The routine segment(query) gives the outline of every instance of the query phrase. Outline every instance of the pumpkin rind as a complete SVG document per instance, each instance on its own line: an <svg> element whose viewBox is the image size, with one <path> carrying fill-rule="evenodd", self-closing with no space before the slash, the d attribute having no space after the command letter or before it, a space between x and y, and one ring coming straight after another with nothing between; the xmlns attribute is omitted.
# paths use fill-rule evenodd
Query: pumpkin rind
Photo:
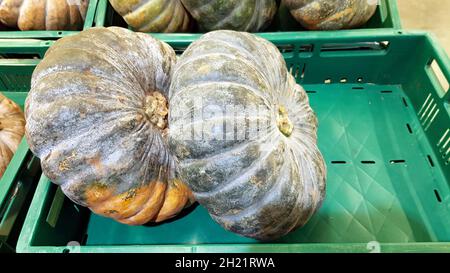
<svg viewBox="0 0 450 273"><path fill-rule="evenodd" d="M202 31L207 31L225 29L242 31L255 32L261 31L268 27L276 12L277 8L275 0L230 0L226 1L222 0L181 0L188 11L198 23Z"/></svg>
<svg viewBox="0 0 450 273"><path fill-rule="evenodd" d="M287 6L294 18L306 28L313 30L333 30L353 28L358 27L366 23L375 13L377 6L377 1L361 0L283 0L283 4Z"/></svg>
<svg viewBox="0 0 450 273"><path fill-rule="evenodd" d="M95 28L58 40L48 51L33 73L31 90L26 101L26 135L31 151L40 158L44 174L61 187L66 196L78 204L89 207L94 212L131 225L143 224L150 221L162 221L177 214L183 207L191 202L191 194L187 187L176 178L174 160L168 149L167 142L160 127L152 121L158 107L150 109L146 102L157 102L167 94L176 55L168 45L142 33L134 33L125 29L112 27L108 28Z"/></svg>
<svg viewBox="0 0 450 273"><path fill-rule="evenodd" d="M169 109L169 145L179 162L179 168L182 178L192 190L197 201L206 208L214 219L227 229L246 236L264 240L275 239L303 225L320 206L325 194L326 167L316 144L317 119L309 104L306 93L287 70L284 59L275 46L268 41L248 33L229 31L215 31L204 35L190 46L180 58L175 69L170 90L170 105L178 105Z"/></svg>
<svg viewBox="0 0 450 273"><path fill-rule="evenodd" d="M25 129L25 120L24 115L22 111L19 106L9 99L0 93L0 179L5 171L18 147L24 135Z"/></svg>
<svg viewBox="0 0 450 273"><path fill-rule="evenodd" d="M7 26L20 29L21 30L78 30L82 28L86 14L89 0L81 0L77 1L67 0L0 0L0 21Z"/></svg>
<svg viewBox="0 0 450 273"><path fill-rule="evenodd" d="M191 27L191 20L189 15L179 0L135 0L131 1L127 0L109 0L114 9L118 12L131 27L138 31L145 32L164 32L168 33L179 32L187 32Z"/></svg>

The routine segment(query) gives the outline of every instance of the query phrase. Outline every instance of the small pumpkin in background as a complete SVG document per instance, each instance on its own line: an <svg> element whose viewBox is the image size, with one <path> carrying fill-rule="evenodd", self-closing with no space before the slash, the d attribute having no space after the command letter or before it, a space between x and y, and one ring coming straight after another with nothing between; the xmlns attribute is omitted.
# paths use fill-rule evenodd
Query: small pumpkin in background
<svg viewBox="0 0 450 273"><path fill-rule="evenodd" d="M197 201L206 208L212 217L225 228L242 235L262 240L275 239L288 233L305 224L320 206L325 195L326 166L317 145L317 119L310 106L307 94L288 71L284 60L278 49L271 43L250 33L221 30L208 33L190 45L180 58L175 69L170 90L170 104L176 106L169 109L169 145L178 160L181 177L191 188Z"/></svg>
<svg viewBox="0 0 450 273"><path fill-rule="evenodd" d="M231 0L227 1L219 0L181 0L188 11L198 23L201 31L207 32L207 31L224 29L251 32L258 32L267 28L271 22L277 10L277 5L275 0Z"/></svg>
<svg viewBox="0 0 450 273"><path fill-rule="evenodd" d="M25 131L25 120L24 115L22 111L18 105L0 93L0 178L2 177L6 169L18 147L24 135Z"/></svg>
<svg viewBox="0 0 450 273"><path fill-rule="evenodd" d="M82 29L87 10L89 4L89 0L79 0L75 1L71 0L0 0L0 21L7 26L13 28L17 28L21 30L78 30Z"/></svg>
<svg viewBox="0 0 450 273"><path fill-rule="evenodd" d="M166 99L176 56L172 48L148 35L116 27L104 28L95 28L58 40L48 51L33 73L31 88L26 100L25 114L27 122L26 135L31 151L40 158L43 171L46 176L61 187L66 196L76 203L88 207L95 213L112 218L122 223L133 225L163 221L174 216L192 202L192 194L185 184L177 177L175 161L168 149L166 137L168 106Z"/></svg>
<svg viewBox="0 0 450 273"><path fill-rule="evenodd" d="M191 19L180 1L181 0L138 0L134 1L124 0L108 0L117 13L123 17L127 24L137 31L144 32L162 32L166 33L181 32L185 32L189 31L192 25Z"/></svg>
<svg viewBox="0 0 450 273"><path fill-rule="evenodd" d="M285 5L289 10L293 17L304 27L311 30L334 30L355 28L364 25L373 16L377 8L378 1L374 0L282 0L282 5Z"/></svg>

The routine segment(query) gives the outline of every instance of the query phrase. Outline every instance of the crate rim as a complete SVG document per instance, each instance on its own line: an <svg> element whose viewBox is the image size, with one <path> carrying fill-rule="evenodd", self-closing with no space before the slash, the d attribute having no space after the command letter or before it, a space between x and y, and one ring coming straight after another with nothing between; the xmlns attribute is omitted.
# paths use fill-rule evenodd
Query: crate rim
<svg viewBox="0 0 450 273"><path fill-rule="evenodd" d="M29 210L19 237L16 249L18 253L35 253L39 252L46 253L80 252L85 253L109 253L166 252L189 253L225 253L229 249L233 249L232 253L247 252L248 245L244 244L207 244L189 245L185 244L163 245L137 245L85 246L78 247L76 246L31 246L26 242L31 242L33 232L37 226L39 214L31 214ZM316 243L274 244L269 243L267 244L251 245L252 252L279 253L293 253L336 252L369 252L367 243L344 243L340 244L326 243ZM381 251L389 253L404 252L439 252L448 253L450 248L450 242L414 242L412 243L379 243ZM29 208L41 208L45 200L45 195L52 183L45 175L42 175L37 186L36 193Z"/></svg>
<svg viewBox="0 0 450 273"><path fill-rule="evenodd" d="M408 30L363 30L355 32L340 32L340 36L334 37L334 32L323 36L323 32L295 32L293 37L286 33L282 41L286 41L298 38L302 40L312 39L319 41L332 38L336 41L352 41L360 39L365 40L382 39L391 37L406 36L412 38L421 37L436 46L432 47L437 60L439 60L442 70L445 76L450 80L450 61L448 55L440 45L435 35L424 31ZM31 211L40 209L44 203L48 190L52 183L48 178L43 175L40 180L22 229L17 245L17 252L62 252L66 250L76 250L76 247L58 246L32 246L28 244L32 241L33 232L37 227L40 214L31 213ZM117 245L105 246L82 246L80 252L94 252L94 249L104 252L148 252L155 251L162 252L166 251L195 252L219 252L233 248L234 252L245 251L247 245L243 244L218 244L188 245L178 244L180 245L125 245L121 246ZM367 251L367 245L364 243L348 243L336 245L329 243L306 243L304 244L265 244L258 246L252 245L251 249L255 251L270 252L311 252L334 251ZM380 243L382 251L391 252L448 252L450 248L450 242L423 242L401 243ZM168 42L172 44L192 42L187 36L182 34L175 36ZM263 37L271 35L267 33L260 33L256 35ZM450 91L445 97L450 97ZM199 37L203 34L195 34ZM156 37L159 35L152 35Z"/></svg>

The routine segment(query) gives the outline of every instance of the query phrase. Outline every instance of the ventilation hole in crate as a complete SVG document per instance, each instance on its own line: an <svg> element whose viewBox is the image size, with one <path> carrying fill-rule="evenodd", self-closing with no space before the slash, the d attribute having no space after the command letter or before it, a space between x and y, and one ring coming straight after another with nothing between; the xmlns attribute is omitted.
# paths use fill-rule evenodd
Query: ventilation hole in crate
<svg viewBox="0 0 450 273"><path fill-rule="evenodd" d="M392 93L392 90L382 90L381 93Z"/></svg>
<svg viewBox="0 0 450 273"><path fill-rule="evenodd" d="M63 253L70 253L70 249L65 248L62 252Z"/></svg>
<svg viewBox="0 0 450 273"><path fill-rule="evenodd" d="M363 87L352 87L352 89L357 90L362 90L365 88Z"/></svg>
<svg viewBox="0 0 450 273"><path fill-rule="evenodd" d="M405 160L390 160L390 163L393 164L402 164L406 162Z"/></svg>
<svg viewBox="0 0 450 273"><path fill-rule="evenodd" d="M307 90L306 93L312 94L317 93L317 91L311 90Z"/></svg>
<svg viewBox="0 0 450 273"><path fill-rule="evenodd" d="M348 79L346 78L341 78L340 81L340 83L347 83Z"/></svg>
<svg viewBox="0 0 450 273"><path fill-rule="evenodd" d="M418 115L419 116L423 113L426 108L427 108L430 101L431 99L432 101L431 94L430 92L427 97L419 110Z"/></svg>
<svg viewBox="0 0 450 273"><path fill-rule="evenodd" d="M431 98L431 93L427 98L419 111L419 118L421 122L421 123L425 128L426 131L428 128L434 120L438 113L439 113L439 109L437 108L437 104L434 99L435 98Z"/></svg>
<svg viewBox="0 0 450 273"><path fill-rule="evenodd" d="M292 44L287 44L285 45L279 45L277 46L280 52L283 53L292 53L294 50L295 46Z"/></svg>
<svg viewBox="0 0 450 273"><path fill-rule="evenodd" d="M62 35L64 33L62 31L58 31L57 33L58 35Z"/></svg>
<svg viewBox="0 0 450 273"><path fill-rule="evenodd" d="M313 52L314 48L314 45L312 44L305 44L300 46L299 51L300 54L305 53L309 53Z"/></svg>
<svg viewBox="0 0 450 273"><path fill-rule="evenodd" d="M299 76L300 70L300 66L298 65L296 65L294 77L297 79Z"/></svg>
<svg viewBox="0 0 450 273"><path fill-rule="evenodd" d="M436 198L439 203L443 202L442 201L440 194L437 189L434 189L434 191Z"/></svg>
<svg viewBox="0 0 450 273"><path fill-rule="evenodd" d="M345 164L348 162L344 161L331 161L332 164Z"/></svg>
<svg viewBox="0 0 450 273"><path fill-rule="evenodd" d="M410 124L406 124L408 131L410 134L413 134L412 128L411 128Z"/></svg>
<svg viewBox="0 0 450 273"><path fill-rule="evenodd" d="M427 122L426 126L424 123L425 127L424 130L427 131L431 125L432 125L440 111L439 109L436 109L433 114L430 114L431 118L427 118Z"/></svg>
<svg viewBox="0 0 450 273"><path fill-rule="evenodd" d="M173 48L176 54L176 55L180 55L184 53L184 51L188 48L186 47L175 47Z"/></svg>
<svg viewBox="0 0 450 273"><path fill-rule="evenodd" d="M364 160L366 161L361 161L362 164L374 164L377 162L370 160Z"/></svg>
<svg viewBox="0 0 450 273"><path fill-rule="evenodd" d="M364 78L361 77L357 78L357 82L360 83L364 82L363 81L363 79Z"/></svg>
<svg viewBox="0 0 450 273"><path fill-rule="evenodd" d="M432 168L433 166L434 168L434 162L430 155L427 155L427 158Z"/></svg>
<svg viewBox="0 0 450 273"><path fill-rule="evenodd" d="M442 143L443 145L445 138L446 140L446 138L450 131L450 129L447 129L440 139L437 144L437 146L441 146ZM449 138L448 137L447 142L450 141L450 135Z"/></svg>
<svg viewBox="0 0 450 273"><path fill-rule="evenodd" d="M301 78L302 79L304 79L306 70L306 64L304 64L302 69Z"/></svg>
<svg viewBox="0 0 450 273"><path fill-rule="evenodd" d="M331 84L331 82L332 82L330 78L328 78L324 80L324 83L327 84Z"/></svg>
<svg viewBox="0 0 450 273"><path fill-rule="evenodd" d="M408 107L408 104L405 98L403 96L402 101L405 107Z"/></svg>
<svg viewBox="0 0 450 273"><path fill-rule="evenodd" d="M290 74L293 75L293 72L294 64L289 64L288 69Z"/></svg>

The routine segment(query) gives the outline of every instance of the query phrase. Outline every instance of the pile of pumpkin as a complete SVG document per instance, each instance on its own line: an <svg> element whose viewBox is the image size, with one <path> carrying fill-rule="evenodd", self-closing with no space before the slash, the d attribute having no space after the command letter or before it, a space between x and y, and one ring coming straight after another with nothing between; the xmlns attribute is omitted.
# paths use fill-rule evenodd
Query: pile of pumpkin
<svg viewBox="0 0 450 273"><path fill-rule="evenodd" d="M266 30L278 12L280 17L289 16L289 12L306 29L332 30L358 27L367 22L375 13L377 1L365 0L226 0L108 0L112 6L134 30L144 32L187 32L192 31L194 25L198 25L199 31L204 32L225 29L240 31L257 32ZM81 28L87 11L89 0L0 0L0 23L10 27L26 30L75 30Z"/></svg>

